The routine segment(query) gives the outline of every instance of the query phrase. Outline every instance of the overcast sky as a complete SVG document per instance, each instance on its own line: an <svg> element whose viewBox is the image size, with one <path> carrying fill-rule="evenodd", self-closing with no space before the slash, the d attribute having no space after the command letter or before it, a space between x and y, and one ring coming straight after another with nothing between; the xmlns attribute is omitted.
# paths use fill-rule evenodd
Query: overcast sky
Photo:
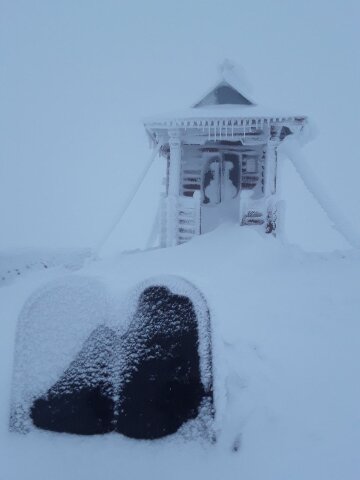
<svg viewBox="0 0 360 480"><path fill-rule="evenodd" d="M141 121L142 117L190 106L216 80L218 64L227 56L243 66L253 87L252 96L259 103L311 116L319 130L317 139L305 148L306 156L338 202L360 231L359 151L360 63L358 54L360 13L359 0L307 0L300 2L289 0L258 0L254 2L238 0L124 1L56 0L36 1L0 0L0 52L1 56L0 129L0 249L25 246L94 246L118 210L149 156L149 147ZM329 249L346 247L345 243L333 233L326 218L307 192L289 164L286 168L287 230L289 240L308 249ZM132 248L143 245L155 213L162 174L162 163L160 159L154 166L130 211L112 239L115 248Z"/></svg>

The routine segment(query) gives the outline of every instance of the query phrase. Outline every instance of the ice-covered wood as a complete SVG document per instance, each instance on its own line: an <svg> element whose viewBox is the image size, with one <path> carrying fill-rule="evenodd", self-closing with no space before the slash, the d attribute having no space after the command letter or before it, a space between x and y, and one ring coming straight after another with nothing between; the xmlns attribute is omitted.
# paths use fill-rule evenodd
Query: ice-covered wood
<svg viewBox="0 0 360 480"><path fill-rule="evenodd" d="M221 78L193 107L185 111L148 119L144 123L147 133L156 145L161 140L164 144L161 153L167 160L166 189L162 203L161 246L173 246L190 240L194 235L208 233L225 222L256 226L275 236L283 217L278 212L281 199L277 191L277 147L289 135L298 136L308 124L308 119L302 115L280 114L256 105L245 92L237 68L226 60L220 68ZM247 195L243 195L246 190L251 190L251 195ZM197 219L194 224L195 213Z"/></svg>

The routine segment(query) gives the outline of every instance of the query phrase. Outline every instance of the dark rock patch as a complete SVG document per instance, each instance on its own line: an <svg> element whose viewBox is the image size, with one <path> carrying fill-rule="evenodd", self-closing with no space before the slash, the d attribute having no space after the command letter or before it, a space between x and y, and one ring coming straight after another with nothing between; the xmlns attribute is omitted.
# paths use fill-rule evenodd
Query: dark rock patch
<svg viewBox="0 0 360 480"><path fill-rule="evenodd" d="M112 373L112 358L115 347L116 337L115 332L108 328L101 326L94 331L85 343L83 348L56 384L51 387L46 395L34 401L31 410L31 417L34 424L39 428L52 431L86 435L107 433L114 430L114 390L111 379Z"/></svg>
<svg viewBox="0 0 360 480"><path fill-rule="evenodd" d="M121 390L119 415L117 425L117 431L132 438L154 439L176 432L183 423L197 416L201 402L204 396L204 389L201 381L199 364L197 319L193 304L187 296L175 295L166 287L155 286L147 289L141 295L136 313L124 343L127 360L126 380Z"/></svg>
<svg viewBox="0 0 360 480"><path fill-rule="evenodd" d="M40 429L84 435L101 434L116 431L131 438L142 439L155 439L174 433L186 422L197 417L203 401L208 400L212 405L212 392L204 389L201 379L199 349L198 319L192 301L186 296L174 294L165 286L152 286L143 291L140 297L134 317L127 332L121 337L113 330L103 325L94 330L77 356L57 382L42 396L33 402L30 413L33 424Z"/></svg>

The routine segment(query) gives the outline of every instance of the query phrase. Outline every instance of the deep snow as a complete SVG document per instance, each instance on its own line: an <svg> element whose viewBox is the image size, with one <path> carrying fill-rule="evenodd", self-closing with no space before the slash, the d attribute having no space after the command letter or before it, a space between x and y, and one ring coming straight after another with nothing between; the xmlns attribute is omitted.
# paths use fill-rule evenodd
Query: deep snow
<svg viewBox="0 0 360 480"><path fill-rule="evenodd" d="M360 443L359 324L360 300L358 292L360 281L360 253L353 251L318 254L305 253L295 247L284 245L269 236L264 237L251 228L225 225L182 246L123 255L104 261L95 261L71 275L73 279L86 277L90 283L98 282L107 294L121 301L142 282L152 277L171 275L184 277L201 291L209 304L212 326L217 443L212 444L200 439L189 439L179 435L152 442L130 440L115 434L93 437L80 437L36 431L24 435L8 432L14 343L18 315L28 297L51 280L64 282L65 270L54 269L47 272L34 272L0 289L2 318L0 340L0 363L3 392L0 415L1 429L0 435L1 447L0 479L108 479L177 478L306 480L333 479L357 480L360 475L359 447Z"/></svg>

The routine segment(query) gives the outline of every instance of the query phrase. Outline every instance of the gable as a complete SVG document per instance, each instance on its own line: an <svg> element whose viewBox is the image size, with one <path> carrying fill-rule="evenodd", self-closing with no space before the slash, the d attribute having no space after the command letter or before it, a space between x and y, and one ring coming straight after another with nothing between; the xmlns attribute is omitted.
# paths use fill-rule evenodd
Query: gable
<svg viewBox="0 0 360 480"><path fill-rule="evenodd" d="M209 105L224 105L228 104L239 105L252 105L252 103L237 90L227 83L223 82L218 85L209 93L198 102L194 106L195 108Z"/></svg>

